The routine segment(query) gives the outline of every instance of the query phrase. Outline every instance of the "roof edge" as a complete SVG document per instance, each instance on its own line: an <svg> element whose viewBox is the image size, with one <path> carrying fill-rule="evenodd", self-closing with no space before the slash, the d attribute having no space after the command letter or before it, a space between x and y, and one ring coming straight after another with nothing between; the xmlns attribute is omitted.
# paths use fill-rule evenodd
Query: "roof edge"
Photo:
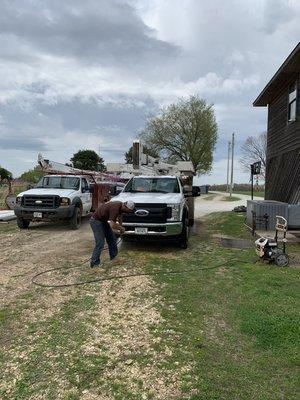
<svg viewBox="0 0 300 400"><path fill-rule="evenodd" d="M254 107L258 107L267 106L268 104L268 90L270 89L271 85L275 82L286 67L295 56L299 51L300 53L300 42L299 42L292 51L283 63L279 68L274 75L254 101L253 104Z"/></svg>

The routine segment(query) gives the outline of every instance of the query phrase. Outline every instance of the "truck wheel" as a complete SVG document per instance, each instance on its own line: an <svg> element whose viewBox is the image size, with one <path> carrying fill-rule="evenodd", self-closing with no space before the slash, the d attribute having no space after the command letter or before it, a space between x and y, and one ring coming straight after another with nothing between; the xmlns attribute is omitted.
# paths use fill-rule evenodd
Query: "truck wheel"
<svg viewBox="0 0 300 400"><path fill-rule="evenodd" d="M27 229L29 227L30 221L31 220L26 220L22 218L18 217L17 220L17 226L21 229Z"/></svg>
<svg viewBox="0 0 300 400"><path fill-rule="evenodd" d="M283 253L279 253L276 257L275 260L276 264L281 267L287 267L289 264L289 258L287 254Z"/></svg>
<svg viewBox="0 0 300 400"><path fill-rule="evenodd" d="M81 224L81 209L79 207L75 207L73 216L71 217L70 221L70 225L71 229L75 229L73 230L79 229L79 228Z"/></svg>
<svg viewBox="0 0 300 400"><path fill-rule="evenodd" d="M189 228L188 230L189 221L186 217L183 221L183 228L181 233L179 236L179 244L180 248L185 249L187 249L188 245Z"/></svg>
<svg viewBox="0 0 300 400"><path fill-rule="evenodd" d="M194 219L189 219L188 221L188 225L192 227L194 224Z"/></svg>

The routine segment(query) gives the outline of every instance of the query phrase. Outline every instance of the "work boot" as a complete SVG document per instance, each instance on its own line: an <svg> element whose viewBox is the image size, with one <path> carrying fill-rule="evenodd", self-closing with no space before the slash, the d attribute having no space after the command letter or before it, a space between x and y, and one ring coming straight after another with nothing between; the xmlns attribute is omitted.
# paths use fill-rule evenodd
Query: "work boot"
<svg viewBox="0 0 300 400"><path fill-rule="evenodd" d="M94 270L99 270L104 268L103 263L99 263L101 264L90 264L90 268Z"/></svg>

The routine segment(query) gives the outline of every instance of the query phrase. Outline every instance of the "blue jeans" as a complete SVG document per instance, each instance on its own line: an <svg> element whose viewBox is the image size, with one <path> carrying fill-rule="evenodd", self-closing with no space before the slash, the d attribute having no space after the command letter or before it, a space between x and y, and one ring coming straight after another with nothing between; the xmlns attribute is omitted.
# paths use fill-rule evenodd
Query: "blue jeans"
<svg viewBox="0 0 300 400"><path fill-rule="evenodd" d="M105 238L108 245L109 254L111 260L117 256L118 250L116 238L108 222L102 222L98 220L92 218L90 221L90 225L93 231L94 236L95 240L95 246L92 254L91 261L91 266L96 266L100 264L100 256L105 244Z"/></svg>

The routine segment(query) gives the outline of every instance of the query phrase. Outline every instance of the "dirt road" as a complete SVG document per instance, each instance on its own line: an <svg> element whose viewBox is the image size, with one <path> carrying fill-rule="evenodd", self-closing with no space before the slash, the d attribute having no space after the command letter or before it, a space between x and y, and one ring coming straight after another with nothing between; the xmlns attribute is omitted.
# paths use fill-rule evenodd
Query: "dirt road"
<svg viewBox="0 0 300 400"><path fill-rule="evenodd" d="M29 230L20 231L15 227L7 232L6 225L2 225L1 230L6 234L1 235L0 252L0 263L1 267L0 276L0 290L2 291L1 302L6 303L15 297L28 290L31 284L27 274L44 270L53 266L77 264L89 259L93 246L93 239L87 219L85 220L80 230L75 231L71 230L64 224L32 224ZM227 194L215 192L213 194L205 195L196 199L195 204L195 217L198 218L216 211L226 211L231 210L237 205L243 204L246 205L246 201L250 197L245 195L238 195L241 200L234 202L223 201L225 195ZM12 222L9 226L16 226ZM209 200L212 195L214 197ZM86 264L88 267L88 260Z"/></svg>
<svg viewBox="0 0 300 400"><path fill-rule="evenodd" d="M156 399L182 398L175 380L181 381L176 374L171 375L166 373L162 376L155 364L163 359L164 354L153 349L156 339L149 333L150 326L152 330L162 322L162 318L155 305L160 301L157 285L148 276L139 276L123 280L102 282L102 284L80 286L61 289L50 289L34 286L31 281L33 274L55 267L65 267L64 270L47 274L39 278L40 283L72 283L116 274L120 275L143 270L146 261L154 250L128 244L123 248L121 254L121 264L107 272L90 270L88 261L93 247L93 236L87 220L78 231L73 231L64 225L32 225L29 230L18 230L14 222L8 225L0 225L0 344L3 351L2 367L3 377L0 384L0 398L60 399L73 398L71 390L64 377L71 375L70 380L85 382L85 374L89 374L90 368L101 368L101 395L95 385L92 391L86 390L80 399L99 399L108 400L116 398L111 391L112 381L120 391L127 390L133 393L140 393L142 381L144 393L156 392ZM140 366L134 359L144 354L153 361ZM53 382L53 387L42 388L43 379ZM71 364L77 359L81 359L79 372ZM156 248L163 258L168 256L168 250ZM43 376L50 369L52 378ZM109 265L108 256L104 255L104 262ZM53 398L50 392L55 386L55 394ZM99 363L102 359L105 371ZM42 376L37 380L37 373ZM36 362L40 365L37 371ZM79 268L67 269L74 266Z"/></svg>
<svg viewBox="0 0 300 400"><path fill-rule="evenodd" d="M216 192L212 192L209 194L203 195L195 199L195 218L200 218L205 215L209 214L213 212L227 211L231 211L235 207L241 205L247 205L247 200L250 200L250 195L234 194L234 197L237 197L241 200L235 201L225 201L224 198L229 197L229 193ZM255 200L262 200L262 198L258 197L254 197Z"/></svg>

